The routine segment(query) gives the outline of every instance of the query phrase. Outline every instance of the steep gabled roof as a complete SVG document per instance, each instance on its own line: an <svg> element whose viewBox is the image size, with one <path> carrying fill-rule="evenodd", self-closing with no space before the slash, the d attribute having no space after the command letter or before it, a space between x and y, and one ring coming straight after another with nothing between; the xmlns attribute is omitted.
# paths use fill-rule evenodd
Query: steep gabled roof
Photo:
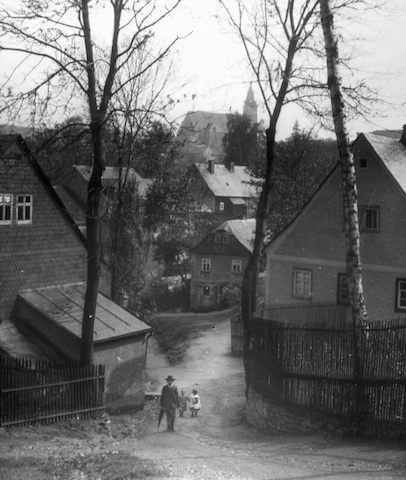
<svg viewBox="0 0 406 480"><path fill-rule="evenodd" d="M253 183L256 179L251 175L246 166L234 166L234 171L230 171L225 165L219 164L214 164L214 173L211 174L207 163L194 163L195 167L206 184L213 194L214 196L242 198L247 198L255 196L257 188Z"/></svg>
<svg viewBox="0 0 406 480"><path fill-rule="evenodd" d="M353 144L354 146L359 138L363 137L369 144L373 150L406 195L406 148L400 140L401 135L401 131L378 131L374 133L359 134ZM321 190L331 177L339 166L339 162L337 162L325 179L303 208L288 225L268 242L264 245L264 251L269 245L273 243L286 232L293 227L299 216L310 206Z"/></svg>
<svg viewBox="0 0 406 480"><path fill-rule="evenodd" d="M218 132L227 132L227 114L223 113L218 113L202 111L188 111L184 119L180 128L180 133L189 132L202 132L206 130L211 130L214 126Z"/></svg>
<svg viewBox="0 0 406 480"><path fill-rule="evenodd" d="M31 152L28 146L20 134L8 134L6 135L0 135L0 158L5 158L11 155L12 159L14 154L17 159L22 151L28 163L47 192L49 196L72 229L73 232L86 248L86 242L84 237L77 226L74 220L57 194L51 184L48 178Z"/></svg>
<svg viewBox="0 0 406 480"><path fill-rule="evenodd" d="M212 233L221 232L226 232L234 235L237 240L248 250L252 253L253 249L253 245L255 236L256 220L254 219L244 219L242 220L230 220L225 222L218 227L212 231Z"/></svg>
<svg viewBox="0 0 406 480"><path fill-rule="evenodd" d="M400 132L397 137L391 136L386 136L379 134L362 134L389 171L404 192L406 193L406 147L400 141Z"/></svg>

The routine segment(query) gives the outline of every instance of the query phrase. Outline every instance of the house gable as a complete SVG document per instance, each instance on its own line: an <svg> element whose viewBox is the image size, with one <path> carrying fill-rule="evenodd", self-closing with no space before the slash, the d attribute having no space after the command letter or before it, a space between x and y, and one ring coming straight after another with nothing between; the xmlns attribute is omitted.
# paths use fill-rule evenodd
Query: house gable
<svg viewBox="0 0 406 480"><path fill-rule="evenodd" d="M241 282L243 273L252 252L252 246L255 233L255 218L246 220L233 220L225 222L207 235L191 252L192 277L191 282L191 309L196 310L217 308L221 299L221 293L224 286L228 284L237 284Z"/></svg>
<svg viewBox="0 0 406 480"><path fill-rule="evenodd" d="M364 291L370 318L389 318L394 316L396 278L406 278L406 258L404 254L406 233L404 214L406 210L406 198L403 181L406 176L406 149L398 140L388 137L384 140L377 135L359 135L353 146L357 180L360 229L360 241ZM339 281L346 272L344 227L341 180L341 169L338 165L292 223L265 248L267 258L266 301L268 305L279 303L294 303L306 301L323 302L337 302ZM295 290L295 281L303 286L306 281L306 295L300 297Z"/></svg>
<svg viewBox="0 0 406 480"><path fill-rule="evenodd" d="M86 280L86 251L83 238L78 229L74 227L74 222L64 208L62 203L52 188L38 164L30 153L22 138L17 135L0 136L0 193L12 195L12 216L10 224L0 224L0 239L2 246L0 255L2 266L0 270L0 318L9 318L18 292L52 285L80 283ZM31 199L31 219L27 222L19 222L17 218L17 198L23 196Z"/></svg>

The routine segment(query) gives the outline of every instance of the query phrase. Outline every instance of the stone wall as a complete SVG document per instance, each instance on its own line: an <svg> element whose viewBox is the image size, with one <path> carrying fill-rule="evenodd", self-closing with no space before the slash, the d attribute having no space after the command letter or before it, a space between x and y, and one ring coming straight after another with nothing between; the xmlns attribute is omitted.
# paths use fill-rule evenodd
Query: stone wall
<svg viewBox="0 0 406 480"><path fill-rule="evenodd" d="M343 434L345 430L339 422L331 419L324 418L320 415L308 415L300 414L269 402L257 392L250 387L245 413L246 419L251 425L260 430L272 430L284 433L315 433L325 431L334 432L338 434Z"/></svg>

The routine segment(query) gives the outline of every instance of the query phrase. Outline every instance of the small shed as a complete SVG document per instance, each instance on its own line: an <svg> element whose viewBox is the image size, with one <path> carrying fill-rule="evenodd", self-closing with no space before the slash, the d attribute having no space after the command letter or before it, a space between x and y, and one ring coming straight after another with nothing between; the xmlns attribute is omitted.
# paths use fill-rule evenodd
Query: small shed
<svg viewBox="0 0 406 480"><path fill-rule="evenodd" d="M97 299L96 317L94 324L94 364L105 364L106 372L105 392L106 396L106 407L111 411L129 408L142 408L144 399L145 373L148 337L152 334L152 327L112 301L107 297L99 293ZM78 362L80 358L83 311L86 286L82 284L44 289L32 290L18 295L15 310L15 320L19 329L28 335L33 333L58 353L63 360Z"/></svg>

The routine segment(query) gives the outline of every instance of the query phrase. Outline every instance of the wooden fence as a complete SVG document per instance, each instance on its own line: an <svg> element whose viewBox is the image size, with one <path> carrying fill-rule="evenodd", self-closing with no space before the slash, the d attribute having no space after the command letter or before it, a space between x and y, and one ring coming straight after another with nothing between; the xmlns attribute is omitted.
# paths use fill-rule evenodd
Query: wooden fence
<svg viewBox="0 0 406 480"><path fill-rule="evenodd" d="M86 367L82 367L75 365L37 361L29 359L8 357L0 357L0 426L6 426L39 423L50 423L76 417L84 418L97 416L104 412L105 408L104 397L104 365L97 365Z"/></svg>
<svg viewBox="0 0 406 480"><path fill-rule="evenodd" d="M275 321L256 318L252 326L253 351L250 359L251 367L250 379L252 387L274 403L296 407L324 416L327 421L332 421L364 435L376 437L406 437L406 319L396 319L383 322L371 322L366 330L359 329L356 333L359 340L359 360L358 371L354 346L354 331L350 325L338 326L327 328L325 324L317 326L288 325Z"/></svg>
<svg viewBox="0 0 406 480"><path fill-rule="evenodd" d="M334 325L341 326L351 321L349 306L341 305L331 302L313 302L315 303L281 304L276 304L268 307L264 307L256 314L260 318L278 321L286 324L303 325L308 325L312 323L322 326L329 327Z"/></svg>

